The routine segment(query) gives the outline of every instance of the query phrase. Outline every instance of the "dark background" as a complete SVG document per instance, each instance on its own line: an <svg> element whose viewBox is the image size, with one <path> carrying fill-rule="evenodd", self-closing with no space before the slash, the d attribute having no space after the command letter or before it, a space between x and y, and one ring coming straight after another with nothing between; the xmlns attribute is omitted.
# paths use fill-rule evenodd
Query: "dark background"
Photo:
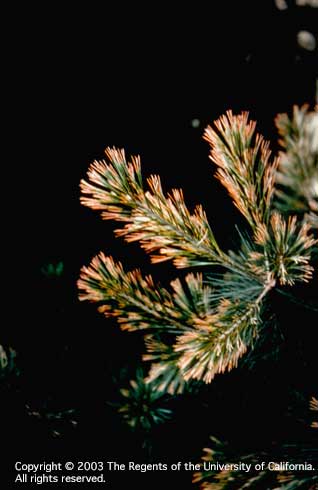
<svg viewBox="0 0 318 490"><path fill-rule="evenodd" d="M160 2L144 6L106 5L101 9L77 7L67 12L61 7L22 12L12 18L19 43L9 52L8 91L3 94L10 106L8 124L14 134L9 166L11 230L7 235L10 261L3 257L10 314L3 327L0 344L16 349L20 376L11 378L2 391L2 433L7 460L1 460L5 468L10 469L17 456L38 461L53 455L74 459L78 455L94 458L145 461L147 456L138 437L123 426L116 413L107 403L117 397L113 376L126 366L131 377L143 350L141 338L121 333L113 323L99 316L91 306L78 303L76 285L80 268L101 250L124 262L126 269L140 267L165 283L175 276L171 265L151 267L147 258L137 245L127 245L113 237L114 224L102 222L97 214L79 205L79 183L93 159L101 159L106 146L125 147L127 154L141 154L143 175L160 174L164 188L183 187L187 205L203 204L216 235L224 248L235 246L233 224L244 224L223 189L213 178L213 168L208 159L208 145L201 140L204 127L230 108L236 113L247 109L265 137L274 140L273 149L277 151L274 117L279 112L290 112L293 104L315 103L315 78L317 74L317 51L307 51L297 45L297 31L305 29L317 34L318 18L316 9L297 7L291 1L287 10L279 11L272 2L232 1L162 7ZM301 323L303 335L289 331L290 346L284 346L280 365L262 365L259 371L238 371L217 378L211 387L195 399L185 397L172 402L175 411L173 421L153 434L155 460L198 460L210 434L232 440L239 447L250 444L262 446L285 436L291 427L281 420L289 403L286 385L309 396L313 394L315 361L313 319L300 309L288 307L294 324ZM61 411L75 408L76 428L61 422L54 437L55 423L29 415L26 405L36 411ZM63 261L65 269L61 278L47 278L41 270L46 264ZM179 477L185 489L191 478L189 474ZM291 347L302 344L298 359ZM291 325L283 312L282 325ZM196 117L200 122L198 129L191 125Z"/></svg>

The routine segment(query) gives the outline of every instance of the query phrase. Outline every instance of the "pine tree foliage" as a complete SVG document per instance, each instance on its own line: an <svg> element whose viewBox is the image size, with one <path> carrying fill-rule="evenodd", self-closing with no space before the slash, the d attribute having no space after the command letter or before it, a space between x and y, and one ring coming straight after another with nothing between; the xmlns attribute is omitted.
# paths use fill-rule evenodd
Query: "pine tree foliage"
<svg viewBox="0 0 318 490"><path fill-rule="evenodd" d="M287 114L280 114L276 119L276 123L280 136L280 143L283 149L279 162L278 171L276 180L279 185L276 191L277 199L277 208L284 213L291 213L305 216L305 218L313 227L318 228L318 111L318 106L315 112L308 112L308 106L299 107L295 106L293 112L293 116L291 120Z"/></svg>
<svg viewBox="0 0 318 490"><path fill-rule="evenodd" d="M318 399L314 397L312 397L309 404L310 410L314 412L318 412ZM318 429L318 420L315 420L313 422L312 420L311 427L317 429ZM318 419L318 414L316 414L317 418Z"/></svg>
<svg viewBox="0 0 318 490"><path fill-rule="evenodd" d="M244 490L248 488L257 490L265 488L269 490L316 490L318 485L317 467L318 461L318 448L314 437L306 441L290 442L278 446L274 446L268 450L259 451L246 454L239 454L227 443L222 442L214 437L210 437L210 447L204 448L202 459L202 470L194 474L193 482L198 484L201 490ZM318 415L318 400L312 396L308 407L314 414L316 419ZM227 468L221 469L213 464L215 463L232 464L232 469ZM243 463L251 466L248 472L239 466ZM318 429L318 424L316 420L311 423L311 429ZM266 463L262 470L254 467L262 462ZM288 465L276 467L272 463L288 463ZM307 463L307 469L303 469L300 465ZM305 413L305 419L311 418ZM313 469L308 469L310 464Z"/></svg>
<svg viewBox="0 0 318 490"><path fill-rule="evenodd" d="M317 249L314 229L317 212L315 204L317 157L317 114L303 109L295 109L292 122L285 116L279 116L277 122L285 150L278 159L272 157L268 143L256 131L256 122L249 121L247 112L236 116L230 111L205 130L205 138L211 146L211 158L217 168L216 176L227 190L234 204L248 221L249 233L239 232L241 247L236 251L223 251L219 246L202 207L198 205L192 214L186 206L182 191L174 189L165 195L159 176L150 176L144 185L139 156L127 161L124 150L106 149L106 160L92 163L86 179L81 182L82 204L100 212L103 219L112 219L122 225L114 232L129 242L138 241L155 263L171 260L177 268L206 267L205 274L188 273L184 279L175 279L167 289L155 284L151 276L143 276L139 270L125 272L121 264L101 253L87 267L83 267L79 281L80 299L97 303L99 310L107 316L116 317L122 329L130 331L144 330L147 353L143 359L153 362L148 379L157 389L175 393L181 392L189 381L200 380L209 383L216 375L237 366L239 359L257 340L263 320L263 314L271 290L313 280L313 252ZM306 198L305 219L297 214L301 191L303 202ZM301 187L296 183L298 174L304 175ZM284 197L288 186L291 199Z"/></svg>
<svg viewBox="0 0 318 490"><path fill-rule="evenodd" d="M99 310L109 316L117 317L122 328L129 331L144 330L168 332L180 334L192 328L194 319L206 319L209 315L209 301L210 287L203 285L202 275L189 273L185 279L185 285L178 279L171 282L171 291L155 285L151 276L143 277L139 270L125 273L121 263L115 263L111 257L106 257L102 254L94 258L90 266L82 269L82 278L79 282L79 287L86 291L80 298L100 303Z"/></svg>
<svg viewBox="0 0 318 490"><path fill-rule="evenodd" d="M172 259L177 267L185 267L220 262L221 252L217 244L204 212L201 206L197 206L192 215L185 205L182 191L174 189L168 196L164 195L159 176L150 176L147 181L148 189L144 188L141 173L140 159L133 157L131 162L127 163L124 151L108 148L106 152L109 162L103 161L93 163L88 173L89 182L81 181L81 187L83 195L81 199L82 204L101 211L103 219L112 219L125 223L123 228L116 230L117 236L124 236L128 242L140 241L142 247L148 252L152 254L152 262L158 262Z"/></svg>
<svg viewBox="0 0 318 490"><path fill-rule="evenodd" d="M134 430L147 432L151 430L153 426L164 422L170 418L172 413L170 409L164 407L165 395L154 387L151 382L147 382L143 376L142 370L138 369L136 374L136 378L130 381L128 388L122 388L120 391L122 399L118 411L125 422Z"/></svg>
<svg viewBox="0 0 318 490"><path fill-rule="evenodd" d="M5 379L6 379L11 375L18 375L19 373L19 369L17 368L16 361L16 352L10 347L6 350L0 343L0 380Z"/></svg>
<svg viewBox="0 0 318 490"><path fill-rule="evenodd" d="M230 110L216 121L213 128L209 126L205 131L204 138L210 143L211 149L210 159L218 166L216 176L228 191L235 205L245 217L253 229L262 223L266 224L269 218L271 202L274 194L274 182L278 161L277 157L271 161L271 153L269 149L269 143L260 135L256 133L256 121L248 121L248 113L244 112L238 116L234 116Z"/></svg>

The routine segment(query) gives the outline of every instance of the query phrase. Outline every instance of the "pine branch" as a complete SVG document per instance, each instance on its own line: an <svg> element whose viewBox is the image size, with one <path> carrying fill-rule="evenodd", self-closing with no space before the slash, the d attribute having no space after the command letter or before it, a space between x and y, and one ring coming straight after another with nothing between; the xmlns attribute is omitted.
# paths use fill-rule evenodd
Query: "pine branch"
<svg viewBox="0 0 318 490"><path fill-rule="evenodd" d="M304 215L313 228L318 228L318 109L314 112L308 112L308 105L301 108L295 106L293 112L293 116L291 120L286 113L278 115L275 122L281 137L279 141L283 149L280 156L276 181L280 185L276 192L277 199L275 204L282 213Z"/></svg>
<svg viewBox="0 0 318 490"><path fill-rule="evenodd" d="M147 352L143 357L143 361L151 361L152 363L147 380L149 382L160 392L166 392L172 395L183 393L188 386L182 374L178 364L181 355L175 351L173 345L165 343L160 339L153 336L147 336L145 341Z"/></svg>
<svg viewBox="0 0 318 490"><path fill-rule="evenodd" d="M248 114L244 113L235 117L229 110L226 115L220 117L215 123L215 129L208 127L205 132L205 138L211 145L211 159L218 165L217 176L227 189L235 204L249 222L254 233L255 249L246 257L245 268L253 272L259 277L270 272L283 285L292 285L296 282L306 282L312 278L313 268L310 264L312 248L317 242L310 233L310 226L297 222L296 217L286 220L276 212L273 213L271 208L275 190L274 186L277 167L281 160L275 159L271 164L269 146L260 135L255 134L255 121L248 122ZM293 134L285 143L287 149L291 148L299 160L307 162L304 167L311 176L311 190L316 189L318 184L317 163L318 134L317 117L312 114L306 120L306 111L295 110L295 122L291 130L288 126L290 122L287 116L282 116L277 122L282 135ZM310 212L312 226L315 207L311 199L312 206ZM294 134L300 135L296 146ZM294 177L297 181L298 172L296 172ZM307 150L302 152L302 145Z"/></svg>
<svg viewBox="0 0 318 490"><path fill-rule="evenodd" d="M173 347L169 347L163 343L148 342L148 354L143 358L158 362L152 368L149 379L161 380L161 387L166 386L170 390L181 391L180 373L185 381L195 379L210 382L216 374L236 366L239 358L247 349L257 334L261 302L275 283L271 277L265 286L259 285L259 295L248 300L231 302L225 299L215 306L211 300L213 294L210 286L203 284L201 275L187 274L184 286L178 278L171 282L172 292L154 285L151 276L143 278L139 271L125 273L121 264L115 264L112 258L101 255L95 257L89 268L83 267L78 285L81 292L80 299L99 303L99 311L108 316L116 317L122 329L131 331L144 330L151 332L171 333L177 336Z"/></svg>
<svg viewBox="0 0 318 490"><path fill-rule="evenodd" d="M183 334L178 337L175 351L181 354L179 366L185 380L195 379L210 383L216 374L225 372L237 366L239 358L251 347L258 333L258 327L260 323L261 307L262 301L276 283L271 277L254 300L232 302L225 299L219 303L214 313L202 321L197 322L195 330Z"/></svg>
<svg viewBox="0 0 318 490"><path fill-rule="evenodd" d="M147 353L143 359L153 362L148 379L161 391L181 392L189 380L202 380L208 383L217 375L236 366L241 356L252 346L259 333L264 302L271 289L280 285L293 285L297 282L308 282L312 277L313 268L310 262L317 243L310 231L310 224L293 217L284 217L272 208L277 158L271 162L268 143L255 132L255 122L249 122L247 112L235 117L230 111L215 122L215 129L208 128L204 136L212 146L211 157L218 166L217 175L252 228L252 237L240 233L241 247L237 252L224 253L218 246L205 214L199 205L192 215L187 208L181 190L174 190L165 197L159 177L150 176L147 191L143 186L139 157L127 162L123 151L112 149L105 150L109 161L95 162L89 169L88 180L81 183L83 204L101 211L103 219L113 219L124 224L116 233L129 241L139 241L144 249L152 255L152 262L158 262L171 259L177 267L212 265L221 266L222 275L209 274L204 283L201 275L188 274L183 282L178 279L172 281L170 291L154 284L151 276L143 277L138 270L126 273L121 264L102 254L94 258L90 266L83 268L79 282L80 299L98 303L100 312L117 319L122 329L131 331L145 330L148 336L146 341ZM295 129L286 129L289 120L281 119L280 126L288 134L297 134ZM287 153L290 147L294 150L293 138L286 145ZM169 336L163 340L159 335Z"/></svg>
<svg viewBox="0 0 318 490"><path fill-rule="evenodd" d="M286 461L291 468L296 464L300 464L304 462L299 456L300 451L303 449L313 450L312 444L307 449L305 445L299 442L295 445L278 448L278 453L274 459L272 453L268 453L264 451L247 454L235 454L227 443L222 443L211 436L211 447L204 448L202 470L193 475L193 483L199 484L201 490L242 490L251 489L256 490L260 488L270 490L316 490L318 481L315 471L297 471L273 470L273 461ZM267 467L263 470L256 470L254 466L262 462L268 463L272 461L271 470ZM229 467L231 464L233 469L218 469L222 464ZM297 447L298 449L298 458L295 458L294 451L297 455ZM315 461L311 467L315 468ZM274 453L276 448L272 448ZM244 465L244 469L240 469ZM246 468L250 468L248 472Z"/></svg>
<svg viewBox="0 0 318 490"><path fill-rule="evenodd" d="M124 150L109 149L105 150L109 161L94 162L88 172L88 182L82 179L81 186L83 196L80 201L86 206L102 211L102 219L112 219L126 223L124 227L115 231L117 236L124 236L128 242L140 241L142 247L148 252L152 254L152 262L159 262L171 259L177 267L199 266L216 263L222 263L225 254L220 250L201 206L196 207L191 215L185 204L182 191L174 188L168 196L164 195L159 176L152 176L147 179L148 190L144 190L141 173L139 157L133 158L131 163L126 162Z"/></svg>
<svg viewBox="0 0 318 490"><path fill-rule="evenodd" d="M10 347L6 350L4 348L0 343L0 380L4 379L8 379L11 375L16 376L14 375L19 375L19 370L16 363L16 359L17 355L15 350Z"/></svg>
<svg viewBox="0 0 318 490"><path fill-rule="evenodd" d="M229 443L219 441L214 437L210 437L210 447L204 448L202 457L201 470L193 475L193 483L198 483L201 490L239 490L265 488L269 490L316 490L318 482L318 477L316 473L318 453L315 440L299 440L295 443L286 442L280 445L275 444L268 450L258 451L248 454L238 454ZM318 410L318 401L312 397L310 404L311 410ZM265 462L265 468L258 470L254 467L261 462ZM301 467L305 462L308 467L304 469ZM221 464L226 464L227 468L222 469ZM284 462L285 467L281 467L279 462ZM300 465L296 470L295 465ZM313 424L311 427L316 428Z"/></svg>
<svg viewBox="0 0 318 490"><path fill-rule="evenodd" d="M202 285L202 279L200 275L188 274L185 279L186 285L186 291L179 279L171 282L172 293L166 289L155 285L151 276L142 277L139 269L126 273L120 263L115 263L111 257L106 257L102 252L99 256L95 257L89 267L83 267L78 285L80 292L80 299L98 303L100 312L108 316L116 317L122 329L132 331L147 329L151 331L161 330L166 333L182 333L193 326L194 319L206 314L210 292L210 287Z"/></svg>
<svg viewBox="0 0 318 490"><path fill-rule="evenodd" d="M143 375L142 370L138 369L136 374L136 378L130 381L128 388L123 388L119 390L123 400L118 404L118 411L126 423L135 431L150 432L156 424L160 424L171 418L172 413L171 410L165 407L165 400L164 393L158 391L154 385L146 380Z"/></svg>
<svg viewBox="0 0 318 490"><path fill-rule="evenodd" d="M318 399L314 397L312 397L309 404L309 407L311 411L318 412ZM315 429L318 429L318 420L313 420L311 424L311 427ZM317 413L317 417L318 419L318 415Z"/></svg>
<svg viewBox="0 0 318 490"><path fill-rule="evenodd" d="M270 222L268 227L261 225L256 232L255 237L256 243L262 247L261 251L255 251L250 254L251 267L254 269L256 274L262 272L266 266L278 280L281 285L292 285L296 282L308 282L312 277L313 268L310 264L313 246L318 243L310 232L311 226L306 222L298 224L296 216L290 217L287 220L275 211L270 218Z"/></svg>
<svg viewBox="0 0 318 490"><path fill-rule="evenodd" d="M214 122L214 129L210 126L205 129L204 139L208 141L211 147L210 159L218 166L216 176L228 191L235 205L248 221L253 230L261 223L267 223L272 199L274 194L274 184L275 174L278 163L276 158L270 161L271 153L269 149L269 143L265 141L261 135L255 133L256 125L255 121L248 121L248 113L244 112L237 116L233 115L231 110Z"/></svg>

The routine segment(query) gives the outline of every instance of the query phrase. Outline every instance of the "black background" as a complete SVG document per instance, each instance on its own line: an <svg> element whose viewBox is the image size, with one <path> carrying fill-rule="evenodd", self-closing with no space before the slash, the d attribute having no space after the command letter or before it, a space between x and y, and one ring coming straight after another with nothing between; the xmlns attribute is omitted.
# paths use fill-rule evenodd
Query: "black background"
<svg viewBox="0 0 318 490"><path fill-rule="evenodd" d="M159 2L144 6L104 5L101 9L78 7L66 11L61 5L18 12L13 17L12 44L8 39L8 90L4 92L4 102L9 104L7 124L14 136L7 166L9 173L10 232L6 235L10 259L3 257L10 312L2 331L1 343L17 350L21 375L4 393L2 405L7 461L2 464L9 469L18 455L26 460L34 452L36 462L55 455L73 458L78 454L89 458L146 460L140 442L123 427L106 402L116 396L111 377L126 363L132 371L142 352L141 339L119 332L115 324L98 316L93 307L78 303L76 285L80 268L101 250L124 262L126 269L140 267L165 283L175 276L171 265L151 267L147 258L137 245L127 245L113 237L114 224L102 222L97 214L79 205L79 184L92 160L102 158L106 146L125 147L127 154L141 154L143 175L160 174L164 188L183 187L187 205L203 204L217 237L225 248L233 246L233 224L244 224L221 186L213 178L213 168L208 159L208 146L202 140L203 128L228 109L238 112L248 110L265 137L274 139L273 149L277 151L274 117L279 112L290 112L293 104L314 103L318 53L298 48L296 34L302 28L317 34L317 9L297 8L289 1L289 10L279 11L271 1L261 2L232 1L170 6L164 7ZM312 318L295 309L293 321L309 328L301 337L302 353L289 372L292 355L286 346L281 364L270 372L262 366L259 372L243 374L238 371L217 379L202 399L175 401L173 421L153 435L157 459L197 461L210 433L233 441L239 447L253 443L260 447L288 434L289 426L281 423L288 401L287 389L281 393L281 385L288 379L291 387L312 395L315 354L313 344ZM77 429L59 438L53 438L45 423L37 423L26 413L25 404L38 407L48 404L54 408L76 408ZM66 269L61 280L50 281L40 272L43 265L62 260ZM180 485L191 484L189 474L180 476ZM289 336L291 345L300 341L294 330ZM191 120L200 119L199 129L192 127ZM257 399L249 403L254 389ZM237 399L241 407L236 414Z"/></svg>

